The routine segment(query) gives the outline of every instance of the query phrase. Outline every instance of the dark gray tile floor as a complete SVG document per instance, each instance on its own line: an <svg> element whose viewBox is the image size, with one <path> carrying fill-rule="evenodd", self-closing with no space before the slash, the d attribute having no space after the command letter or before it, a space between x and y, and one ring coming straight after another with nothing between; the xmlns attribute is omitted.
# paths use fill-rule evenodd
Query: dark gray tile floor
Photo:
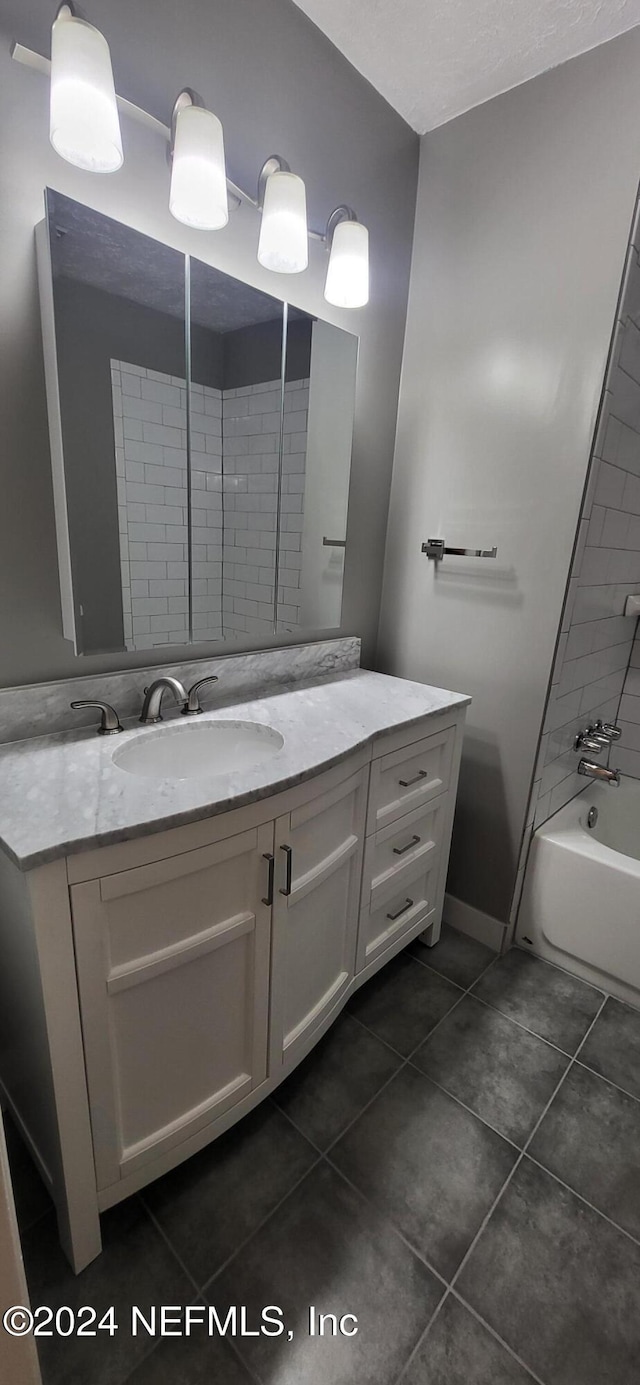
<svg viewBox="0 0 640 1385"><path fill-rule="evenodd" d="M115 1306L121 1328L114 1338L40 1341L44 1385L382 1385L632 1385L640 1376L640 1014L532 956L515 951L498 960L484 947L447 929L433 951L415 943L362 989L321 1044L271 1098L215 1144L103 1218L104 1252L84 1273L75 1279L58 1249L51 1206L13 1129L9 1140L32 1303ZM195 1323L190 1337L133 1337L127 1326L132 1305L191 1305L205 1317L213 1307L222 1322L231 1304L245 1309L247 1329L256 1332L263 1306L281 1307L286 1332L221 1338ZM357 1335L309 1335L309 1307L322 1314L358 1316Z"/></svg>

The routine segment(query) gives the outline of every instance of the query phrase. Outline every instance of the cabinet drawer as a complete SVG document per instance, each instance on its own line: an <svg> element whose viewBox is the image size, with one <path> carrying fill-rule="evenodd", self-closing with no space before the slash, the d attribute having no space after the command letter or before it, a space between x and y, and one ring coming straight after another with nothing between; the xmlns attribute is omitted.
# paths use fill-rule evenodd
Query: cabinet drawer
<svg viewBox="0 0 640 1385"><path fill-rule="evenodd" d="M367 839L363 881L363 904L375 909L381 898L387 898L388 892L408 869L423 861L426 867L426 858L439 850L442 844L444 820L449 799L447 794L443 794L432 802L415 809L380 830L374 835Z"/></svg>
<svg viewBox="0 0 640 1385"><path fill-rule="evenodd" d="M455 735L455 727L451 726L436 734L425 738L372 762L367 834L375 831L443 793L449 787Z"/></svg>
<svg viewBox="0 0 640 1385"><path fill-rule="evenodd" d="M362 911L360 921L358 955L358 971L362 970L406 933L416 931L416 925L426 926L435 912L439 870L440 852L434 851L411 866L405 867L385 888L377 891L376 906Z"/></svg>

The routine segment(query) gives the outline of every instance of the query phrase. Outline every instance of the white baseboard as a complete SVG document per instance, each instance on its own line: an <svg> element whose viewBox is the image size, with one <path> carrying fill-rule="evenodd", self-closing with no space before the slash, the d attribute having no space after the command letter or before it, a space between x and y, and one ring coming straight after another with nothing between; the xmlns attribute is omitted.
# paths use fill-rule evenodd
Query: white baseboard
<svg viewBox="0 0 640 1385"><path fill-rule="evenodd" d="M443 913L444 921L452 927L482 943L499 953L503 950L507 929L506 924L451 895L446 893Z"/></svg>

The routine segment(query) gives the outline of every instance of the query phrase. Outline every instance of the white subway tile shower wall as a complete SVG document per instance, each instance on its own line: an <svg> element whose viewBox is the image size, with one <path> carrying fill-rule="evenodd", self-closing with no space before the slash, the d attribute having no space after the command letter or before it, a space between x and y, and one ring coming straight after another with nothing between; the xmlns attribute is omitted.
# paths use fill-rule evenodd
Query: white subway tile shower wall
<svg viewBox="0 0 640 1385"><path fill-rule="evenodd" d="M212 387L192 384L192 465L193 623L194 639L201 642L273 633L280 400L280 381L224 391ZM186 463L186 381L123 362L111 361L125 642L129 650L188 643L188 577ZM300 627L300 552L303 508L309 380L303 379L285 385L284 449L281 504L281 579L278 595L279 629L293 632Z"/></svg>
<svg viewBox="0 0 640 1385"><path fill-rule="evenodd" d="M280 384L279 380L223 391L224 548L222 621L225 638L272 635L275 574L278 485L278 455L280 428ZM300 571L309 388L309 379L286 382L284 396L284 428L280 515L280 582L278 594L278 627L282 632L300 629Z"/></svg>
<svg viewBox="0 0 640 1385"><path fill-rule="evenodd" d="M188 643L188 563L186 447L186 380L120 361L111 361L116 454L124 631L126 649L136 650ZM205 533L206 599L207 621L202 639L221 639L222 502L221 497L222 444L221 439L222 398L219 389L194 385L192 389L193 488L203 497L193 517Z"/></svg>
<svg viewBox="0 0 640 1385"><path fill-rule="evenodd" d="M640 778L640 642L634 640L637 622L623 615L627 595L640 590L640 266L637 225L627 261L623 291L578 534L532 790L512 912L515 918L531 832L585 787L587 781L576 773L579 756L574 747L575 736L594 719L621 720L623 740L614 746L608 762ZM607 764L605 753L598 759Z"/></svg>

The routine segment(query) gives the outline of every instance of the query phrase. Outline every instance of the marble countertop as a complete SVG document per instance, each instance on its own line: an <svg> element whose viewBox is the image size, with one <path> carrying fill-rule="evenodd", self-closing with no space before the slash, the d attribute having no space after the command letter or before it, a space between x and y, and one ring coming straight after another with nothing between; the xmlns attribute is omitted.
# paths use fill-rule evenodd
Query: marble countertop
<svg viewBox="0 0 640 1385"><path fill-rule="evenodd" d="M246 701L221 702L197 719L198 725L217 720L246 720L272 727L284 737L284 747L275 755L252 767L223 774L205 768L199 777L182 780L142 777L123 771L111 757L133 738L158 733L159 728L129 724L122 735L102 737L86 730L20 740L0 747L0 847L23 871L90 847L111 844L192 822L281 792L326 769L385 732L408 727L430 715L467 705L469 697L422 684L359 669L314 681L286 685ZM176 723L169 714L159 731Z"/></svg>

